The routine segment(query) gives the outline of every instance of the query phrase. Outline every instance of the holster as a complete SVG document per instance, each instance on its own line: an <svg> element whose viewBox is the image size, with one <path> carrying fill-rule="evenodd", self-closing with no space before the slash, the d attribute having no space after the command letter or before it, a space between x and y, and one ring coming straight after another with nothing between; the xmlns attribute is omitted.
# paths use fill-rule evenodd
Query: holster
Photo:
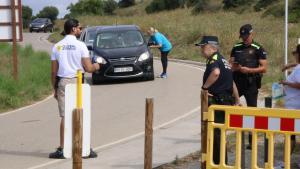
<svg viewBox="0 0 300 169"><path fill-rule="evenodd" d="M213 104L220 105L233 105L235 101L234 97L230 95L221 94L219 95L210 96L208 99L209 105Z"/></svg>

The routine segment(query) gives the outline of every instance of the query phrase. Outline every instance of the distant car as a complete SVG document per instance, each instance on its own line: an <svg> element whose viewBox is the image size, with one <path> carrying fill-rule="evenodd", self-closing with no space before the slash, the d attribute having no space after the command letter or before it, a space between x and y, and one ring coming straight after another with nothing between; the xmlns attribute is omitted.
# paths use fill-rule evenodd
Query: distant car
<svg viewBox="0 0 300 169"><path fill-rule="evenodd" d="M142 78L146 80L154 80L153 57L151 52L143 35L138 26L134 25L116 25L114 26L103 26L97 27L96 34L93 44L93 46L88 46L89 50L93 50L94 54L92 58L93 63L101 61L100 62L104 63L101 67L99 71L94 72L92 75L92 79L93 83L99 83L105 80L110 79L137 78Z"/></svg>
<svg viewBox="0 0 300 169"><path fill-rule="evenodd" d="M46 32L48 31L53 32L53 24L50 19L46 18L38 18L34 19L30 24L29 27L29 31L31 32L36 31L34 32L39 32L41 31Z"/></svg>

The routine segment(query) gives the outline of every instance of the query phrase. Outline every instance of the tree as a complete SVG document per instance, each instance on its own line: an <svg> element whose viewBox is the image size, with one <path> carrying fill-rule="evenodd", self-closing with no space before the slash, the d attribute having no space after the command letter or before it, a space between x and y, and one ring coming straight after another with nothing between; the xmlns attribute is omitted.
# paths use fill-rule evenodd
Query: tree
<svg viewBox="0 0 300 169"><path fill-rule="evenodd" d="M153 0L145 9L147 13L152 13L161 11L166 10L171 10L176 9L181 7L185 7L184 6L185 1L183 0Z"/></svg>
<svg viewBox="0 0 300 169"><path fill-rule="evenodd" d="M26 28L28 28L30 22L32 17L32 9L28 6L22 6L22 12L23 26L24 30Z"/></svg>
<svg viewBox="0 0 300 169"><path fill-rule="evenodd" d="M205 10L205 7L208 5L209 1L210 0L198 0L194 6L192 13L195 14L197 14Z"/></svg>
<svg viewBox="0 0 300 169"><path fill-rule="evenodd" d="M51 19L52 22L56 20L59 13L58 9L56 7L50 6L46 6L48 7L44 7L37 15L37 17L42 18L47 18Z"/></svg>
<svg viewBox="0 0 300 169"><path fill-rule="evenodd" d="M186 0L186 3L187 7L191 7L196 5L197 4L199 0Z"/></svg>
<svg viewBox="0 0 300 169"><path fill-rule="evenodd" d="M129 7L135 5L135 0L121 0L122 1L119 1L118 5L120 6L118 7L124 8Z"/></svg>
<svg viewBox="0 0 300 169"><path fill-rule="evenodd" d="M278 0L259 0L254 7L255 12L256 11L260 11L267 8L269 6L273 4L278 2Z"/></svg>
<svg viewBox="0 0 300 169"><path fill-rule="evenodd" d="M70 10L70 16L75 17L79 15L103 15L103 5L104 5L102 0L81 0L75 4L72 3L66 8Z"/></svg>
<svg viewBox="0 0 300 169"><path fill-rule="evenodd" d="M224 7L222 8L227 9L236 8L242 6L246 6L252 3L253 3L254 0L223 0Z"/></svg>
<svg viewBox="0 0 300 169"><path fill-rule="evenodd" d="M103 7L104 13L111 15L112 15L115 9L117 9L118 5L116 1L114 0L106 0L108 1L104 1L104 3Z"/></svg>

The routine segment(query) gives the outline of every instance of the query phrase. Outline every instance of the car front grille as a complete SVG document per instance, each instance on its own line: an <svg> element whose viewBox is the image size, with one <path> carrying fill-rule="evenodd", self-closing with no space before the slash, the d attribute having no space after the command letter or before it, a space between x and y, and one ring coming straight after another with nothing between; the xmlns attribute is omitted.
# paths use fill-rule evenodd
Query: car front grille
<svg viewBox="0 0 300 169"><path fill-rule="evenodd" d="M131 57L126 57L114 58L110 58L109 61L112 62L122 62L135 61L136 59L136 57L134 56L129 56Z"/></svg>

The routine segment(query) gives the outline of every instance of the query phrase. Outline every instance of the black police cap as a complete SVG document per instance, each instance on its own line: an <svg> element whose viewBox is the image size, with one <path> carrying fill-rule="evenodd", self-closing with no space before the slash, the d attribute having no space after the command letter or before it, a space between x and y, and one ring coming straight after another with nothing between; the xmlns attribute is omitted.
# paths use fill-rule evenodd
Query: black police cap
<svg viewBox="0 0 300 169"><path fill-rule="evenodd" d="M203 36L201 41L200 42L195 44L195 46L202 46L208 44L219 45L218 37L216 36Z"/></svg>
<svg viewBox="0 0 300 169"><path fill-rule="evenodd" d="M252 25L250 24L246 24L242 26L241 25L240 32L240 37L245 37L250 35L251 32L252 34L253 30Z"/></svg>

